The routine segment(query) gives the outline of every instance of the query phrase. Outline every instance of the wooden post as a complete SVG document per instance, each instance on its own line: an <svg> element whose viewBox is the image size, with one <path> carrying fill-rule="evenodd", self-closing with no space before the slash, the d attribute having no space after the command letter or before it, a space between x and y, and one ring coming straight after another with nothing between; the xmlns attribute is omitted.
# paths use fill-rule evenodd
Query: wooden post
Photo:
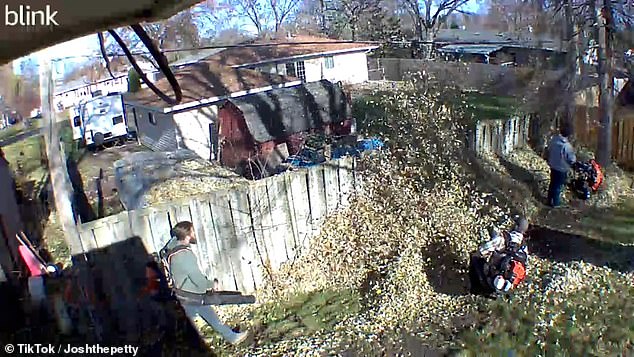
<svg viewBox="0 0 634 357"><path fill-rule="evenodd" d="M49 171L54 194L55 205L57 214L65 234L65 239L70 251L73 256L84 252L74 218L72 203L72 188L65 163L64 154L61 147L60 135L53 104L53 83L51 65L50 60L41 57L39 66L40 72L40 91L42 110L42 119L44 127L43 135L45 140Z"/></svg>

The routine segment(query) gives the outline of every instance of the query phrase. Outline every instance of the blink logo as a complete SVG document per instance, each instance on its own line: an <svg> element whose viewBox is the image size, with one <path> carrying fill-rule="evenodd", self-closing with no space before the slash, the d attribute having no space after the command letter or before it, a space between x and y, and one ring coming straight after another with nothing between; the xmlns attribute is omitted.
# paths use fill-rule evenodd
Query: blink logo
<svg viewBox="0 0 634 357"><path fill-rule="evenodd" d="M60 25L56 22L55 17L57 15L58 11L51 12L51 7L47 4L43 10L34 10L28 5L20 5L16 8L10 8L9 5L5 5L4 10L5 14L4 19L5 26L49 26L53 25L57 26Z"/></svg>

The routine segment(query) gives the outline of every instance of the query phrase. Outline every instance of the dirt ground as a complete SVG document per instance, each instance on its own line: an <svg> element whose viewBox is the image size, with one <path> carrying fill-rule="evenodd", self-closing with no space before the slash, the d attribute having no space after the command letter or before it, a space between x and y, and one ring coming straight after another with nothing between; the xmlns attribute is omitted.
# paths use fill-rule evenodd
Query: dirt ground
<svg viewBox="0 0 634 357"><path fill-rule="evenodd" d="M98 150L94 152L86 151L79 159L75 166L69 162L69 173L79 199L87 201L88 205L84 201L84 210L91 209L93 213L87 212L82 212L82 216L86 216L85 221L118 213L124 210L119 200L114 177L114 162L125 157L128 154L136 152L149 151L146 147L138 144L134 141L129 141L124 144Z"/></svg>

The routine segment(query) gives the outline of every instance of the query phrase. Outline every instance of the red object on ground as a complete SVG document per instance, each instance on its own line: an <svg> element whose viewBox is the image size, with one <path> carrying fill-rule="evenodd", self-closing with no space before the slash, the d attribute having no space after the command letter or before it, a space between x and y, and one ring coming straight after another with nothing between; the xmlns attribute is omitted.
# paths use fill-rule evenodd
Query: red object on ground
<svg viewBox="0 0 634 357"><path fill-rule="evenodd" d="M513 276L512 283L513 287L516 287L525 279L526 275L526 271L525 267L522 263L514 261L510 264L512 264L512 278Z"/></svg>
<svg viewBox="0 0 634 357"><path fill-rule="evenodd" d="M41 264L39 260L31 250L27 246L20 244L18 248L20 254L23 260L27 266L29 270L31 276L40 276L45 274L45 266Z"/></svg>
<svg viewBox="0 0 634 357"><path fill-rule="evenodd" d="M597 191L604 179L604 177L600 166L595 160L591 160L591 164L596 172L596 180L593 186L591 187L593 191Z"/></svg>

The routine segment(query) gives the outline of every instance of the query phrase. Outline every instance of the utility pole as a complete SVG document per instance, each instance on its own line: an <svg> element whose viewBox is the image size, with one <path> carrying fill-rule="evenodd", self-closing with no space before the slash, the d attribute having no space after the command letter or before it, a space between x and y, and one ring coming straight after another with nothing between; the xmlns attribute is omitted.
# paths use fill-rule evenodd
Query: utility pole
<svg viewBox="0 0 634 357"><path fill-rule="evenodd" d="M574 34L573 8L572 0L565 0L564 6L565 20L565 25L564 36L566 43L566 89L565 104L563 120L569 127L574 137L575 131L575 92L577 84L577 60L576 41L573 40Z"/></svg>
<svg viewBox="0 0 634 357"><path fill-rule="evenodd" d="M42 111L42 119L44 127L43 132L47 154L50 179L55 203L56 213L61 224L65 235L65 239L72 256L83 253L83 249L78 231L76 225L72 203L73 191L66 165L65 155L61 145L61 136L59 130L59 126L55 120L56 114L53 105L53 76L50 59L45 56L41 56L39 66L40 72L40 92Z"/></svg>
<svg viewBox="0 0 634 357"><path fill-rule="evenodd" d="M611 0L603 0L603 4L598 11L599 36L598 41L598 72L600 81L599 102L599 116L600 124L597 149L597 160L599 164L605 167L611 163L612 153L612 135L613 113L614 91L614 83L612 69L613 60L612 47L612 11Z"/></svg>

